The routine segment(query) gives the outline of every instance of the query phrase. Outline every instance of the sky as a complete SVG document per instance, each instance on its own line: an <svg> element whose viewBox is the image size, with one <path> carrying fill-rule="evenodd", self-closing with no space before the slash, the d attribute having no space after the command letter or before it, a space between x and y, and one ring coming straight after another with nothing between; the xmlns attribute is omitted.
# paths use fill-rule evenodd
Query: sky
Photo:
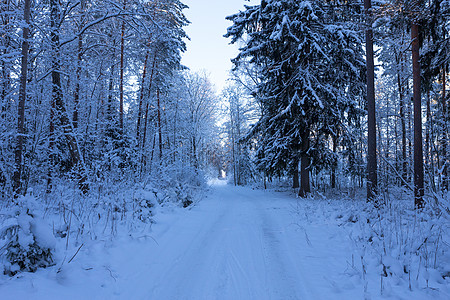
<svg viewBox="0 0 450 300"><path fill-rule="evenodd" d="M206 72L219 93L226 84L226 80L232 65L230 60L236 56L238 52L237 47L233 45L229 45L230 40L223 37L228 27L232 25L232 22L225 20L225 17L244 10L244 5L251 5L258 4L259 0L246 1L242 0L184 0L183 3L189 6L184 12L191 24L185 28L186 31L191 40L187 42L187 51L183 54L182 63L194 71L206 71Z"/></svg>

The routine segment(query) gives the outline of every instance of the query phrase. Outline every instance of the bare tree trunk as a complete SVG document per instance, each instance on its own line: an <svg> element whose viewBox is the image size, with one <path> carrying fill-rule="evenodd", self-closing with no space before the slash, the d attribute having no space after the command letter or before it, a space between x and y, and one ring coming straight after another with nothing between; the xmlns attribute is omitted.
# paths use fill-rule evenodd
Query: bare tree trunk
<svg viewBox="0 0 450 300"><path fill-rule="evenodd" d="M82 50L82 38L80 34L78 37L78 48L77 61L76 78L76 82L74 94L74 105L72 121L74 130L78 128L78 111L79 107L80 89L81 72Z"/></svg>
<svg viewBox="0 0 450 300"><path fill-rule="evenodd" d="M140 167L141 172L141 174L143 170L146 162L145 159L144 151L146 144L147 131L148 119L149 106L149 102L148 100L146 104L145 115L143 133L143 137L141 155L140 159L141 165L141 169ZM153 154L152 155L153 157Z"/></svg>
<svg viewBox="0 0 450 300"><path fill-rule="evenodd" d="M336 188L336 166L332 165L334 166L331 166L331 188ZM337 154L337 137L338 136L334 135L332 137L333 147L332 145L332 150L335 155Z"/></svg>
<svg viewBox="0 0 450 300"><path fill-rule="evenodd" d="M296 156L293 161L293 168L292 173L293 171L293 186L292 186L295 190L295 188L299 188L300 185L299 180L299 169L298 171L299 164L299 160Z"/></svg>
<svg viewBox="0 0 450 300"><path fill-rule="evenodd" d="M193 165L196 170L198 169L197 149L197 143L195 133L192 137L192 151Z"/></svg>
<svg viewBox="0 0 450 300"><path fill-rule="evenodd" d="M140 138L141 124L141 120L143 112L143 105L144 93L145 87L144 87L146 75L147 67L147 63L149 55L149 51L147 51L146 54L144 61L143 74L142 73L141 87L139 97L139 106L137 119L136 138L138 149L140 149Z"/></svg>
<svg viewBox="0 0 450 300"><path fill-rule="evenodd" d="M178 113L179 107L178 109L179 103L179 99L176 99L175 111L175 115L173 121L173 143L174 147L173 156L173 161L175 162L177 158L178 154L177 137L178 125L177 127L178 121Z"/></svg>
<svg viewBox="0 0 450 300"><path fill-rule="evenodd" d="M9 96L8 96L11 91L10 63L6 62L5 60L1 60L1 104L1 110L0 112L2 121L6 118L6 112L10 104ZM10 5L9 0L3 0L3 4L2 11L5 12L3 19L3 24L5 33L10 31L10 17L9 19ZM1 41L1 45L3 49L3 55L7 56L9 50L11 40L8 34L3 34ZM0 178L2 177L0 172Z"/></svg>
<svg viewBox="0 0 450 300"><path fill-rule="evenodd" d="M47 182L46 193L50 193L52 190L53 184L52 179L54 166L57 164L55 149L55 141L56 143L55 136L55 113L56 109L55 100L53 96L51 98L50 116L49 129L49 147L48 145L49 151L49 167L47 177Z"/></svg>
<svg viewBox="0 0 450 300"><path fill-rule="evenodd" d="M145 115L143 133L142 149L144 149L145 148L147 132L148 118L149 106L149 102L148 100L146 104ZM154 72L156 67L156 59L157 55L155 51L153 60L151 72L149 80L149 87L148 89L150 94L152 86ZM141 151L141 173L146 162L145 161L143 151Z"/></svg>
<svg viewBox="0 0 450 300"><path fill-rule="evenodd" d="M364 7L366 15L366 54L367 76L367 96L368 118L368 142L367 165L367 201L375 201L377 190L377 173L376 134L375 96L374 75L374 63L373 40L372 21L371 4L371 0L364 0Z"/></svg>
<svg viewBox="0 0 450 300"><path fill-rule="evenodd" d="M425 169L429 171L428 172L430 179L430 184L432 187L434 186L433 181L433 176L434 178L433 171L431 168L431 149L430 145L431 119L431 106L430 91L427 92L426 105L426 126L425 147Z"/></svg>
<svg viewBox="0 0 450 300"><path fill-rule="evenodd" d="M412 143L413 137L412 138L413 132L413 125L412 121L413 115L412 109L413 110L411 106L413 102L413 97L410 97L408 103L407 102L408 126L408 139L407 137L408 143L408 161L411 162L413 161L413 147ZM407 167L408 175L407 173L408 182L411 182L413 178L412 173L411 163L409 163L408 165L407 163ZM408 85L408 89L409 91L409 87Z"/></svg>
<svg viewBox="0 0 450 300"><path fill-rule="evenodd" d="M422 137L421 101L420 78L419 33L419 28L418 21L413 21L411 26L412 48L413 79L413 92L414 114L414 184L415 204L416 208L422 208L424 205L423 197L424 193L424 181L423 160Z"/></svg>
<svg viewBox="0 0 450 300"><path fill-rule="evenodd" d="M13 188L15 197L21 194L26 194L26 189L20 190L25 186L21 184L21 180L23 167L23 146L25 139L25 129L24 131L25 114L26 88L27 84L28 58L28 53L29 45L28 41L30 20L30 10L31 0L24 0L24 19L26 24L23 28L23 33L21 67L18 110L18 118L17 141L15 152L15 169L13 177Z"/></svg>
<svg viewBox="0 0 450 300"><path fill-rule="evenodd" d="M407 182L407 151L406 132L405 107L404 88L402 84L401 75L399 71L397 74L397 79L398 89L400 104L400 108L399 115L400 113L401 131L401 145L402 149L401 154L402 152L401 159L401 172L403 180L402 181L402 185L404 185L404 182ZM399 61L401 65L401 73L403 70L403 63L402 54L400 54Z"/></svg>
<svg viewBox="0 0 450 300"><path fill-rule="evenodd" d="M159 141L159 158L161 161L162 157L163 151L162 149L163 147L162 134L161 115L160 96L160 91L161 90L157 89L157 121Z"/></svg>
<svg viewBox="0 0 450 300"><path fill-rule="evenodd" d="M77 61L76 77L76 81L74 95L74 106L73 115L72 119L73 127L76 130L78 127L78 118L79 120L78 112L79 108L80 90L80 84L82 68L81 65L82 64L83 46L82 36L81 33L78 37ZM81 11L84 15L85 6L85 2L84 0L80 3L81 7ZM80 29L82 28L85 22L84 17L85 16L81 16L82 20L81 20L79 25Z"/></svg>
<svg viewBox="0 0 450 300"><path fill-rule="evenodd" d="M231 133L232 151L233 169L233 176L234 186L237 186L237 169L236 162L235 136L233 126L234 128L233 119L233 114L231 111Z"/></svg>
<svg viewBox="0 0 450 300"><path fill-rule="evenodd" d="M449 180L448 171L449 165L447 149L448 143L448 129L447 125L449 120L448 119L448 110L446 96L446 67L444 66L442 70L442 105L443 123L442 146L443 167L442 174L442 190L446 191L449 187Z"/></svg>
<svg viewBox="0 0 450 300"><path fill-rule="evenodd" d="M302 136L301 146L300 169L300 182L299 197L305 197L311 192L310 185L310 158L308 152L310 146L309 135L309 130L306 129Z"/></svg>
<svg viewBox="0 0 450 300"><path fill-rule="evenodd" d="M125 25L125 21L122 21L121 34L121 42L120 63L120 69L119 90L120 95L119 98L119 123L120 133L121 139L124 132L124 126L123 122L124 116L123 117L124 109L124 92L123 88L124 80L124 43ZM126 6L126 0L124 0L123 3L123 9L125 12Z"/></svg>
<svg viewBox="0 0 450 300"><path fill-rule="evenodd" d="M110 127L114 126L113 122L115 118L114 117L113 99L114 81L115 63L114 61L115 55L112 56L114 56L112 64L110 68L110 75L108 87L108 94L107 103L106 114L106 118L108 122L107 126Z"/></svg>

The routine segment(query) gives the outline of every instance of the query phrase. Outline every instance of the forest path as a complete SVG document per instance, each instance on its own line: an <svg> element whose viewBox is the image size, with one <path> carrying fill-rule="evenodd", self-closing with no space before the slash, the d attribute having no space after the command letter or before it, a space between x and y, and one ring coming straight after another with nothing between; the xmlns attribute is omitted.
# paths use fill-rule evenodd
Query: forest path
<svg viewBox="0 0 450 300"><path fill-rule="evenodd" d="M316 273L323 282L325 274L310 264L313 251L296 219L300 217L296 213L297 199L270 192L226 185L214 185L209 196L164 230L154 232L157 244L141 253L136 253L128 262L128 274L122 272L116 286L116 296L126 295L134 299L320 299L324 291L315 291L319 286L312 274ZM327 269L332 262L325 253L323 257L314 257Z"/></svg>
<svg viewBox="0 0 450 300"><path fill-rule="evenodd" d="M314 299L364 299L363 289L359 276L348 277L349 264L352 260L352 253L348 237L341 227L336 226L333 213L320 212L320 200L304 200L282 193L216 184L211 187L207 197L188 210L178 208L157 213L150 233L146 230L140 233L126 228L112 239L85 239L85 246L74 257L74 251L69 251L68 256L74 258L70 263L62 257L57 258L58 266L39 270L35 273L24 273L13 279L4 277L0 282L0 299L95 299L206 300L220 299L226 300L253 299L257 300ZM309 214L318 209L314 217Z"/></svg>

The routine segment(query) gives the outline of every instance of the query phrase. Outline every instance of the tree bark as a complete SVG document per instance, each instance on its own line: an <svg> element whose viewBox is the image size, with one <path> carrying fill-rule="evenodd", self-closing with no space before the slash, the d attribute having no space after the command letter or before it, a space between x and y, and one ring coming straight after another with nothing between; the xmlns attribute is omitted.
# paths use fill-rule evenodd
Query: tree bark
<svg viewBox="0 0 450 300"><path fill-rule="evenodd" d="M139 106L137 119L136 138L138 149L140 149L140 141L141 121L143 113L143 105L144 93L145 87L144 87L146 75L147 67L147 63L149 55L149 51L147 51L145 56L144 63L142 78L141 83L141 87L139 97Z"/></svg>
<svg viewBox="0 0 450 300"><path fill-rule="evenodd" d="M108 88L108 94L106 112L106 119L108 122L107 127L109 128L113 127L115 122L114 111L113 98L114 82L115 62L114 63L115 57L115 53L113 53L113 60L110 69L110 74ZM113 46L115 46L115 41L113 41Z"/></svg>
<svg viewBox="0 0 450 300"><path fill-rule="evenodd" d="M424 193L424 181L423 160L422 137L421 101L420 78L419 33L419 28L418 21L413 21L411 27L412 49L413 79L413 94L414 116L414 185L415 207L421 209L424 205L423 197Z"/></svg>
<svg viewBox="0 0 450 300"><path fill-rule="evenodd" d="M335 189L336 187L336 170L337 166L336 165L332 165L331 168L331 188ZM332 148L334 154L337 155L337 137L338 136L334 135L332 137L333 146L333 150Z"/></svg>
<svg viewBox="0 0 450 300"><path fill-rule="evenodd" d="M143 150L145 148L147 133L148 118L149 106L149 102L148 100L146 104L145 115L143 131L143 135L142 148ZM156 66L156 63L157 53L155 52L153 60L151 72L149 80L149 85L148 89L150 94L151 92L153 77ZM145 161L143 153L143 151L141 151L141 173L146 162Z"/></svg>
<svg viewBox="0 0 450 300"><path fill-rule="evenodd" d="M447 149L448 145L448 125L447 125L449 121L448 116L448 110L446 96L446 69L445 65L442 69L442 106L443 120L444 126L443 124L442 145L443 158L442 183L442 190L446 191L449 187L449 180L448 171L449 165Z"/></svg>
<svg viewBox="0 0 450 300"><path fill-rule="evenodd" d="M13 186L14 196L17 197L18 195L26 193L26 189L21 189L25 186L21 184L21 180L23 167L23 146L25 139L25 130L24 126L25 118L25 103L27 95L26 94L28 63L28 53L29 45L28 41L30 21L31 4L31 0L24 0L24 19L26 23L23 29L23 36L21 56L21 69L19 93L18 114L17 142L15 152L15 170L13 176Z"/></svg>
<svg viewBox="0 0 450 300"><path fill-rule="evenodd" d="M402 152L401 159L401 175L403 179L402 184L403 186L407 180L407 152L406 129L405 103L404 92L404 88L402 84L401 75L402 70L403 72L403 61L401 52L399 58L399 62L401 65L400 72L397 73L397 80L399 97L400 107L399 111L401 126L401 154Z"/></svg>
<svg viewBox="0 0 450 300"><path fill-rule="evenodd" d="M87 176L86 171L84 168L77 141L73 133L72 125L69 120L67 112L64 103L61 85L60 66L60 46L58 22L59 17L58 14L59 9L58 6L59 4L57 0L50 0L51 25L52 29L51 33L52 49L52 69L51 73L52 81L52 104L55 108L55 113L57 113L58 121L58 125L62 128L64 137L67 144L71 160L69 168L78 167L76 171L78 179L78 186L83 193L87 193L89 191L89 187L87 183ZM57 120L53 120L54 123Z"/></svg>
<svg viewBox="0 0 450 300"><path fill-rule="evenodd" d="M293 186L292 186L295 190L295 188L299 188L300 185L299 180L299 169L298 171L299 164L299 160L296 156L293 161L293 171L292 169L293 175Z"/></svg>
<svg viewBox="0 0 450 300"><path fill-rule="evenodd" d="M72 121L74 130L78 128L78 115L80 92L81 69L82 53L82 38L80 34L78 37L78 50L77 59L76 80L76 84L74 94L74 107Z"/></svg>
<svg viewBox="0 0 450 300"><path fill-rule="evenodd" d="M78 37L77 61L76 78L76 82L74 94L74 106L72 119L73 127L76 130L78 127L78 112L79 108L80 90L80 84L82 68L81 65L82 64L83 46L82 36L81 33ZM85 6L85 2L84 0L80 3L82 15L83 13L84 15ZM79 25L79 29L83 28L84 22L85 24L84 19L82 19ZM80 17L84 18L84 16Z"/></svg>
<svg viewBox="0 0 450 300"><path fill-rule="evenodd" d="M308 152L310 146L309 135L309 130L305 130L304 134L302 134L301 148L300 167L300 182L299 197L305 197L311 192L310 185L310 158Z"/></svg>
<svg viewBox="0 0 450 300"><path fill-rule="evenodd" d="M434 187L433 180L433 170L431 167L431 149L430 145L431 119L431 106L430 91L427 92L426 105L426 125L425 146L425 169L428 170L428 173L430 177L430 185Z"/></svg>
<svg viewBox="0 0 450 300"><path fill-rule="evenodd" d="M1 98L1 110L0 112L2 121L6 118L6 112L8 109L10 104L9 95L11 91L10 63L5 61L6 60L1 60L1 94L0 92ZM11 40L8 34L11 29L9 24L10 22L9 13L10 11L9 0L3 0L3 4L2 11L5 12L3 19L3 23L5 34L3 34L1 41L1 45L3 49L3 55L7 56L10 46L10 42ZM2 177L0 173L0 178Z"/></svg>
<svg viewBox="0 0 450 300"><path fill-rule="evenodd" d="M162 134L161 115L160 96L160 91L161 90L157 89L157 121L159 141L159 157L160 161L162 159L163 147Z"/></svg>
<svg viewBox="0 0 450 300"><path fill-rule="evenodd" d="M120 69L119 90L119 123L120 133L121 139L124 132L124 126L123 122L124 116L123 117L124 109L124 91L123 87L124 83L124 43L125 25L125 21L122 21L121 34L121 42L120 63ZM126 0L124 0L123 3L123 9L125 12L126 6Z"/></svg>
<svg viewBox="0 0 450 300"><path fill-rule="evenodd" d="M376 136L376 126L375 103L374 69L373 35L372 26L371 0L364 0L364 7L366 15L366 54L367 76L367 96L368 118L368 142L367 165L367 201L375 201L377 193L377 175Z"/></svg>

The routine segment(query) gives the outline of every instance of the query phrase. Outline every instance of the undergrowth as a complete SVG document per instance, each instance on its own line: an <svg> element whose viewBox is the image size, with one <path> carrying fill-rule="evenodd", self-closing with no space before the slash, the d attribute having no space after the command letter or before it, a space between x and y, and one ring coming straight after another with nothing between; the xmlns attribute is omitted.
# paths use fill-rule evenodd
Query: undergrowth
<svg viewBox="0 0 450 300"><path fill-rule="evenodd" d="M60 180L54 183L54 187L51 193L46 193L44 186L37 185L29 189L30 193L18 201L11 201L0 206L0 266L5 274L13 276L22 271L34 272L39 268L59 265L58 271L76 256L81 247L92 241L113 240L120 234L132 237L150 234L155 215L161 209L173 207L188 207L195 204L201 197L207 186L201 174L190 174L191 170L164 170L138 180L115 180L111 177L107 180L90 183L91 189L89 195L82 195L74 182Z"/></svg>

